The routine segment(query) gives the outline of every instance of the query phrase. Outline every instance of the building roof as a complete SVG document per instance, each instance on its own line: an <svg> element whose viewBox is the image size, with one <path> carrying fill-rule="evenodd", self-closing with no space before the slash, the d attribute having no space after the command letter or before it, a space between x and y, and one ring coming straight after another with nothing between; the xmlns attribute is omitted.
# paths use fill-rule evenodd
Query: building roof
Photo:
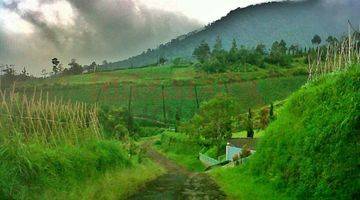
<svg viewBox="0 0 360 200"><path fill-rule="evenodd" d="M255 150L256 148L257 139L255 138L236 138L228 140L228 142L230 145L231 146L241 148L246 145L251 150Z"/></svg>

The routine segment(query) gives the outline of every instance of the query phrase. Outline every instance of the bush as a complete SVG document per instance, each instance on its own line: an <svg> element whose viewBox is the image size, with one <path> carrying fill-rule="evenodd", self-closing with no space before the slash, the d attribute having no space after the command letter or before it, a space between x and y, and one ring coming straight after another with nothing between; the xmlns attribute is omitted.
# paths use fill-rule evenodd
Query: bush
<svg viewBox="0 0 360 200"><path fill-rule="evenodd" d="M132 117L128 112L128 111L120 107L117 107L103 106L99 114L99 119L100 125L106 137L112 139L119 139L123 138L131 133L134 133L137 129L137 127Z"/></svg>
<svg viewBox="0 0 360 200"><path fill-rule="evenodd" d="M164 129L163 128L155 127L139 127L138 132L137 132L139 137L148 137L156 135L158 135L164 132Z"/></svg>

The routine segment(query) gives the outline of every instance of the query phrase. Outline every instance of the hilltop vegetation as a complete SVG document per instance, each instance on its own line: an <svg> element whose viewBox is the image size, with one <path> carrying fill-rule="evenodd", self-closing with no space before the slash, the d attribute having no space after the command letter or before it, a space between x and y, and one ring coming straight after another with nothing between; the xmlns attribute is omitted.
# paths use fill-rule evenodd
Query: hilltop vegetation
<svg viewBox="0 0 360 200"><path fill-rule="evenodd" d="M349 19L355 26L359 23L359 1L355 0L330 1L324 0L308 0L306 1L295 1L271 2L237 9L231 12L226 16L201 29L175 39L168 43L160 46L156 49L145 51L141 54L122 61L116 62L106 65L107 69L113 69L126 67L147 65L153 63L157 63L159 57L163 57L169 60L172 60L178 57L191 58L194 49L205 40L212 46L216 43L216 39L219 34L224 39L224 49L228 51L231 47L233 38L235 38L239 46L252 47L260 43L270 47L274 41L284 40L290 44L297 44L301 47L312 46L311 39L316 33L322 38L326 38L330 35L337 37L341 36L347 30L346 23Z"/></svg>

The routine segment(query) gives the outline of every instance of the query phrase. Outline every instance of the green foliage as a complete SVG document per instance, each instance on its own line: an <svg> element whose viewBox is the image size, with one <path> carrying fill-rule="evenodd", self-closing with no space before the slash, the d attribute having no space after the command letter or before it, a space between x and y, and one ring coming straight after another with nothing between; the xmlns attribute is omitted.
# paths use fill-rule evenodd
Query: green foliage
<svg viewBox="0 0 360 200"><path fill-rule="evenodd" d="M204 41L196 48L195 49L193 53L193 55L200 63L204 63L206 61L210 58L210 54L211 54L209 45Z"/></svg>
<svg viewBox="0 0 360 200"><path fill-rule="evenodd" d="M120 107L102 106L101 110L99 114L99 119L100 125L104 133L107 137L108 138L117 139L121 139L133 133L137 130L137 127L132 117L127 110L124 109Z"/></svg>
<svg viewBox="0 0 360 200"><path fill-rule="evenodd" d="M251 71L251 66L255 66L259 68L266 68L268 64L272 64L283 67L291 67L293 60L291 60L297 56L304 56L299 52L301 51L298 45L291 45L288 50L287 45L284 40L274 42L272 46L269 55L266 51L266 46L263 44L259 44L254 48L249 49L242 46L239 49L235 39L233 39L232 45L229 51L225 51L222 47L222 41L219 35L217 38L211 55L206 54L206 56L198 56L199 63L198 68L208 73L223 73L227 71ZM194 50L194 55L200 55L199 51L200 52L204 52L203 55L207 52L204 44L202 44ZM247 68L250 64L250 70Z"/></svg>
<svg viewBox="0 0 360 200"><path fill-rule="evenodd" d="M159 135L164 132L164 129L163 128L155 127L139 127L136 133L137 133L137 136L142 137L149 137L157 135Z"/></svg>
<svg viewBox="0 0 360 200"><path fill-rule="evenodd" d="M353 199L359 196L360 185L358 180L359 170L359 153L358 142L360 141L359 128L360 77L359 64L344 72L325 76L305 86L291 96L275 122L270 125L257 148L257 152L249 163L249 172L264 178L281 190L285 189L300 199Z"/></svg>
<svg viewBox="0 0 360 200"><path fill-rule="evenodd" d="M189 135L197 135L206 139L210 141L212 145L218 146L218 154L220 154L220 147L223 142L227 139L231 138L231 135L233 128L232 124L238 119L236 117L239 109L234 98L226 95L220 95L201 105L200 110L185 126L188 129L185 129Z"/></svg>
<svg viewBox="0 0 360 200"><path fill-rule="evenodd" d="M67 69L67 67L63 72L63 74L66 75L73 75L82 74L83 70L82 66L81 65L77 63L75 59L72 59L70 63L68 65L71 67Z"/></svg>
<svg viewBox="0 0 360 200"><path fill-rule="evenodd" d="M316 45L320 45L322 41L320 36L316 34L316 36L315 34L311 41L312 43L312 44Z"/></svg>
<svg viewBox="0 0 360 200"><path fill-rule="evenodd" d="M272 63L270 64L275 64L279 66L289 66L292 61L292 57L291 56L287 54L287 48L286 44L284 40L282 40L279 42L277 41L273 43L272 47L271 48L269 57L267 58L267 62Z"/></svg>

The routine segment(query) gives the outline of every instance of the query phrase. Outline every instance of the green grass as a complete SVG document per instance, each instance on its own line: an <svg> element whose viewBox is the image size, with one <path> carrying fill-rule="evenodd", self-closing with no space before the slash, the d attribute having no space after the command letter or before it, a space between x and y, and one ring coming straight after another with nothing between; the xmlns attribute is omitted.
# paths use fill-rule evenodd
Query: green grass
<svg viewBox="0 0 360 200"><path fill-rule="evenodd" d="M95 141L84 142L80 145L75 146L67 145L62 145L55 147L47 147L40 144L32 143L26 143L10 142L2 143L0 150L0 197L4 198L27 199L38 199L43 192L47 190L54 190L59 192L70 190L72 186L84 183L90 178L97 177L109 170L117 170L129 168L132 164L128 157L127 153L118 141Z"/></svg>
<svg viewBox="0 0 360 200"><path fill-rule="evenodd" d="M103 174L99 177L93 178L85 182L83 182L72 187L70 191L66 191L62 192L50 190L46 191L41 195L45 199L72 199L74 200L81 199L85 200L90 199L125 199L132 195L146 183L156 178L165 172L160 166L154 163L147 159L143 164L137 164L130 168L118 170L112 170L107 172Z"/></svg>
<svg viewBox="0 0 360 200"><path fill-rule="evenodd" d="M0 112L0 199L76 199L80 196L85 195L83 199L98 199L97 196L105 195L120 198L128 192L132 192L131 187L135 189L144 182L162 173L158 167L149 162L142 162L144 156L131 139L120 141L105 137L100 131L97 107L78 103L74 104L59 101L53 102L36 98L30 99L17 93L13 93L5 96L1 95ZM110 181L117 185L108 185L107 192L100 192ZM132 170L144 174L142 175L128 173ZM110 177L110 173L115 175ZM117 181L121 181L120 185Z"/></svg>
<svg viewBox="0 0 360 200"><path fill-rule="evenodd" d="M188 169L189 171L198 172L202 172L205 168L198 158L198 155L201 150L201 146L197 144L194 140L192 140L185 135L180 133L166 132L162 134L160 139L155 143L155 147L162 153L167 157L172 160Z"/></svg>
<svg viewBox="0 0 360 200"><path fill-rule="evenodd" d="M257 152L248 164L248 169L251 175L264 178L280 191L285 191L292 194L299 199L353 199L359 196L360 183L359 178L360 171L358 166L359 162L359 145L360 137L359 133L360 99L360 65L352 66L347 72L333 73L322 77L306 85L290 97L279 114L277 119L266 129L265 134L258 143Z"/></svg>
<svg viewBox="0 0 360 200"><path fill-rule="evenodd" d="M221 188L226 194L228 199L235 200L241 199L252 200L280 200L293 199L286 195L278 192L276 190L273 186L258 179L251 175L244 173L244 169L241 167L236 167L234 168L218 168L211 171L210 174L215 181L219 184Z"/></svg>

